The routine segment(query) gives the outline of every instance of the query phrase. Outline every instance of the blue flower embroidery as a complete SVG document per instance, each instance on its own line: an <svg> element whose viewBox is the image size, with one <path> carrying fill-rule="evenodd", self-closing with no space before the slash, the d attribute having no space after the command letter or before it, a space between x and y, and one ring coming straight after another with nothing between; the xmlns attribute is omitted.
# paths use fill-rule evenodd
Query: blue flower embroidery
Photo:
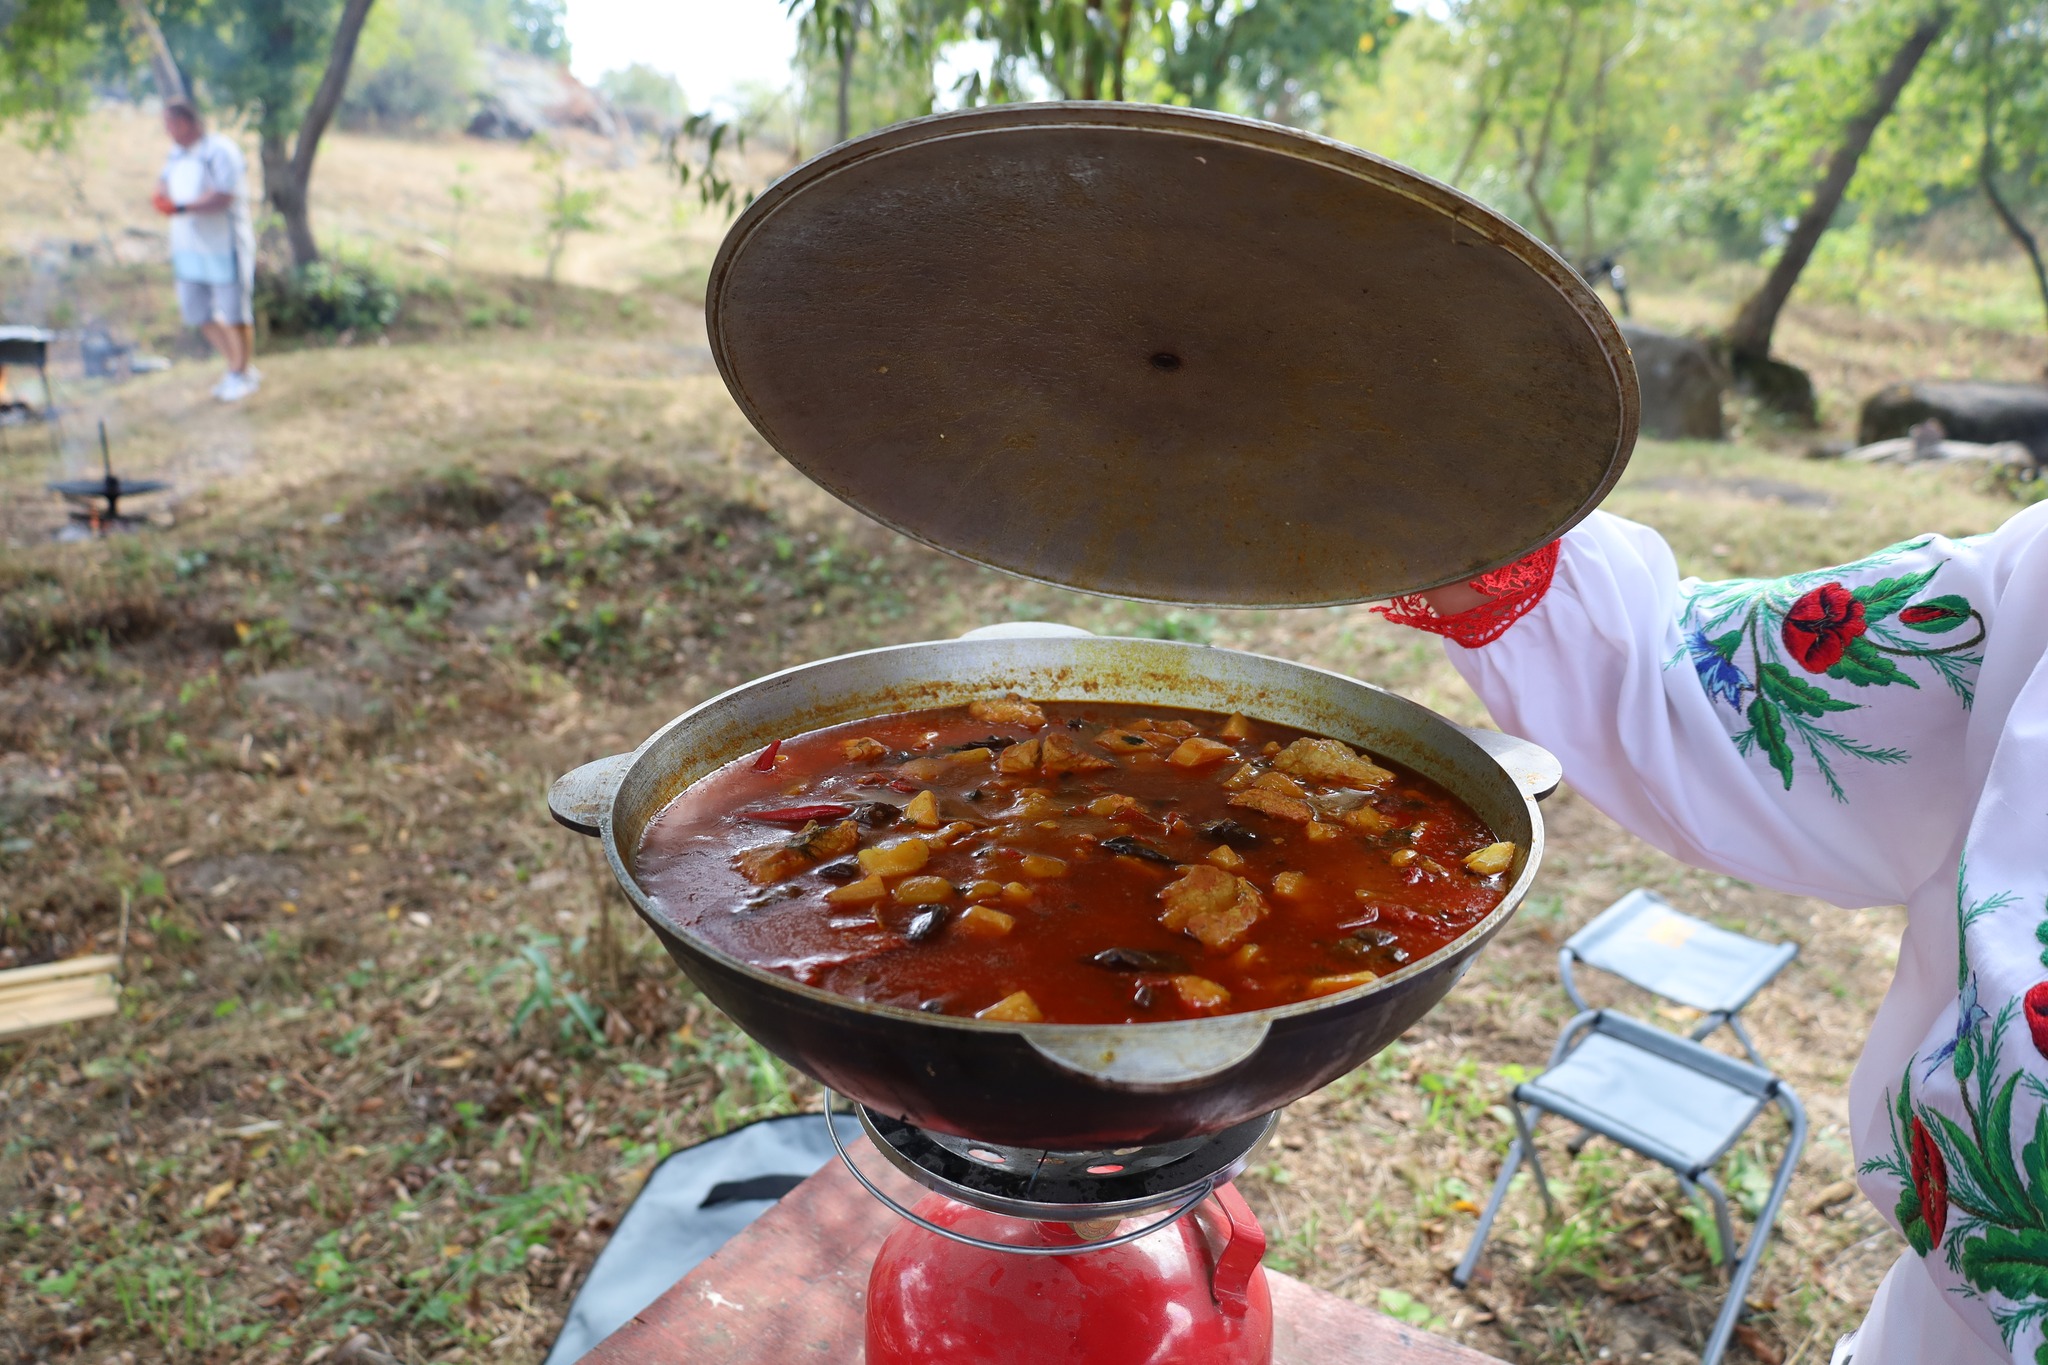
<svg viewBox="0 0 2048 1365"><path fill-rule="evenodd" d="M1686 644L1696 671L1709 697L1724 701L1739 714L1745 682L1742 672L1714 646L1702 630L1694 629L1686 636Z"/></svg>

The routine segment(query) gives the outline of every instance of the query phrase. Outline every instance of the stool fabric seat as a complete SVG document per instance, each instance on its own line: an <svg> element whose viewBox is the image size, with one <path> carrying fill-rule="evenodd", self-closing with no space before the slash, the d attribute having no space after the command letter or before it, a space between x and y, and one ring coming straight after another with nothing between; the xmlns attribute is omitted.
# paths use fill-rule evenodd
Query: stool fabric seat
<svg viewBox="0 0 2048 1365"><path fill-rule="evenodd" d="M1579 962L1622 978L1656 995L1707 1014L1739 1012L1798 952L1794 944L1771 944L1726 930L1675 909L1661 897L1640 888L1623 897L1572 936L1565 946Z"/></svg>
<svg viewBox="0 0 2048 1365"><path fill-rule="evenodd" d="M1730 1149L1768 1101L1768 1095L1753 1093L1693 1067L1646 1050L1638 1038L1616 1036L1616 1026L1635 1022L1612 1014L1602 1016L1603 1031L1593 1033L1554 1067L1516 1089L1516 1098L1578 1123L1673 1169L1691 1180L1715 1164Z"/></svg>

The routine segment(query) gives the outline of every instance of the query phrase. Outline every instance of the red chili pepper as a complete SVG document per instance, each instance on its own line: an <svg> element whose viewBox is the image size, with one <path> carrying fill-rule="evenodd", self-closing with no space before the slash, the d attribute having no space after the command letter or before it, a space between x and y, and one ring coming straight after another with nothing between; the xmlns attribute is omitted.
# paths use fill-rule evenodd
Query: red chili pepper
<svg viewBox="0 0 2048 1365"><path fill-rule="evenodd" d="M913 795L925 789L921 786L907 778L900 777L890 781L886 784L890 789Z"/></svg>
<svg viewBox="0 0 2048 1365"><path fill-rule="evenodd" d="M768 773L774 770L776 757L783 742L779 739L770 743L753 765L753 770L760 773Z"/></svg>
<svg viewBox="0 0 2048 1365"><path fill-rule="evenodd" d="M761 822L799 826L815 821L841 820L852 814L853 806L839 803L818 803L761 811L741 811L741 818Z"/></svg>

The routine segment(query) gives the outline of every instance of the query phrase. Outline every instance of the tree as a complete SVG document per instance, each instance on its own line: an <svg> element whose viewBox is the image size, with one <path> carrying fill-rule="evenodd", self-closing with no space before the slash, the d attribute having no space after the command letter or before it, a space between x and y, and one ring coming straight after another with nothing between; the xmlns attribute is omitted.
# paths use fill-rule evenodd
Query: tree
<svg viewBox="0 0 2048 1365"><path fill-rule="evenodd" d="M1891 43L1879 45L1876 55L1887 56L1879 65L1866 59L1852 63L1852 81L1868 90L1844 125L1819 182L1814 186L1763 283L1742 305L1725 337L1736 376L1751 385L1768 404L1811 421L1813 393L1805 376L1772 359L1770 352L1775 324L1799 277L1840 206L1880 124L1888 117L1928 51L1949 23L1953 13L1946 7L1907 16L1909 27Z"/></svg>
<svg viewBox="0 0 2048 1365"><path fill-rule="evenodd" d="M0 122L18 122L29 126L29 140L37 146L56 146L65 142L72 124L87 105L87 77L107 37L91 16L87 0L0 0Z"/></svg>
<svg viewBox="0 0 2048 1365"><path fill-rule="evenodd" d="M830 53L836 64L836 116L834 142L843 142L850 136L850 102L859 38L868 20L873 0L785 0L787 13L797 21L800 41L807 52L815 54Z"/></svg>
<svg viewBox="0 0 2048 1365"><path fill-rule="evenodd" d="M2039 240L2023 221L2015 204L2001 187L1999 178L2009 165L2039 185L2048 182L2048 83L2041 78L2048 69L2048 15L2040 4L2025 7L2007 0L1982 0L1972 25L1970 70L1977 78L1982 131L1976 176L1990 206L2029 263L2048 324L2048 274Z"/></svg>

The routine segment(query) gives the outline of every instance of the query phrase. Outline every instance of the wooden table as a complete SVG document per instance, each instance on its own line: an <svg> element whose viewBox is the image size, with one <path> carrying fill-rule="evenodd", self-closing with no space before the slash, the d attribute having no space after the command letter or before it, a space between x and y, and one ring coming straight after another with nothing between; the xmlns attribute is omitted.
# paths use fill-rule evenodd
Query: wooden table
<svg viewBox="0 0 2048 1365"><path fill-rule="evenodd" d="M582 1365L772 1365L808 1361L854 1364L863 1358L863 1303L870 1264L882 1241L902 1222L857 1184L835 1158L587 1355ZM1378 1314L1269 1269L1275 1324L1275 1365L1501 1365L1494 1358ZM906 1206L924 1193L885 1164L863 1140L850 1150L870 1177Z"/></svg>

